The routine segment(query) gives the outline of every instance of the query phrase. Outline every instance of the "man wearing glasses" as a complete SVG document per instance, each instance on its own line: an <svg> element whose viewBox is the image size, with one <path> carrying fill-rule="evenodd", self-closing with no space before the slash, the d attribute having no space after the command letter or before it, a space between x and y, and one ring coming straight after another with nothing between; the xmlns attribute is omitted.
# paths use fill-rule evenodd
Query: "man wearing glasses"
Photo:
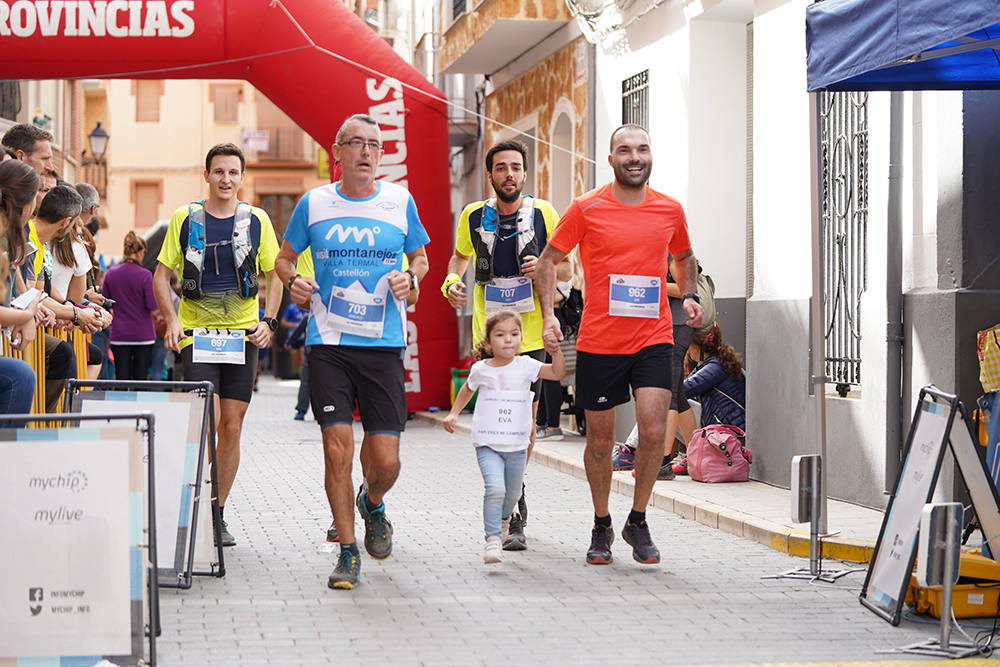
<svg viewBox="0 0 1000 667"><path fill-rule="evenodd" d="M310 190L302 197L291 216L275 268L297 304L309 303L311 315L307 329L310 403L322 430L326 490L342 550L327 584L332 588L352 589L360 582L360 555L354 532L352 465L354 446L352 423L356 405L365 431L360 451L364 479L355 502L365 523L365 547L372 558L387 559L392 551L392 526L386 515L384 497L399 475L399 435L404 429L407 412L402 358L406 347L407 305L416 299L418 282L429 270L424 246L429 240L409 191L395 183L375 180L383 150L380 129L373 117L359 113L348 118L338 131L332 152L344 170L339 181ZM296 274L296 257L309 247L315 270L315 279ZM403 255L410 267L403 271Z"/></svg>

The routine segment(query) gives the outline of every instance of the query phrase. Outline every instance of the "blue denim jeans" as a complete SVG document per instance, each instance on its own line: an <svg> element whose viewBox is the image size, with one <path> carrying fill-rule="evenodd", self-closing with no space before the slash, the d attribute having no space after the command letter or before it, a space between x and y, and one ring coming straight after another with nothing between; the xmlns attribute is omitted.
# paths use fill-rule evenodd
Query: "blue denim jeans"
<svg viewBox="0 0 1000 667"><path fill-rule="evenodd" d="M0 357L0 414L26 414L30 412L35 386L36 376L30 365L23 361L8 357ZM24 422L0 424L2 428L23 427Z"/></svg>
<svg viewBox="0 0 1000 667"><path fill-rule="evenodd" d="M521 494L521 486L527 459L527 449L510 452L499 452L485 446L476 446L476 452L484 483L483 517L485 537L501 536L501 519L511 515Z"/></svg>

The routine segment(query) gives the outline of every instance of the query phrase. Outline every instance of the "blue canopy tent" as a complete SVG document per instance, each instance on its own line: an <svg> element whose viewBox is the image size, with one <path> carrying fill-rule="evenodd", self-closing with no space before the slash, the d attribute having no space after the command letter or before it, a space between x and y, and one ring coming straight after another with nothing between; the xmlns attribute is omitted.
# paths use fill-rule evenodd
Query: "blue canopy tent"
<svg viewBox="0 0 1000 667"><path fill-rule="evenodd" d="M823 89L838 91L1000 89L1000 0L961 0L953 3L936 0L826 0L810 5L806 11L807 84L810 91Z"/></svg>
<svg viewBox="0 0 1000 667"><path fill-rule="evenodd" d="M1000 90L1000 0L820 0L806 8L807 88L810 92L811 127L813 295L811 309L812 382L816 399L816 435L824 461L826 457L824 335L822 226L819 197L822 168L820 161L818 91ZM890 254L893 250L892 228L901 222L899 175L902 117L899 93L894 94L891 106L889 201ZM826 532L826 505L824 496L820 530ZM891 325L886 340L892 341ZM887 442L887 462L890 454ZM948 646L945 634L943 646Z"/></svg>

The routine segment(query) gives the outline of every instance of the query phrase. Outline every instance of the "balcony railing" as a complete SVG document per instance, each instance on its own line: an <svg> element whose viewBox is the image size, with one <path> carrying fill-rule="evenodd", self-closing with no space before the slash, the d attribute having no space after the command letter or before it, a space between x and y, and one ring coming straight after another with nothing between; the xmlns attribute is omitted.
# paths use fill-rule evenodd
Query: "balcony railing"
<svg viewBox="0 0 1000 667"><path fill-rule="evenodd" d="M274 128L260 128L267 130L269 135L269 145L267 151L257 151L258 161L299 162L310 161L311 157L306 151L303 131L299 128L294 126L286 126Z"/></svg>
<svg viewBox="0 0 1000 667"><path fill-rule="evenodd" d="M108 178L107 171L107 166L105 162L94 162L90 160L86 160L81 164L82 172L82 181L90 184L94 186L102 200L107 200L107 182Z"/></svg>

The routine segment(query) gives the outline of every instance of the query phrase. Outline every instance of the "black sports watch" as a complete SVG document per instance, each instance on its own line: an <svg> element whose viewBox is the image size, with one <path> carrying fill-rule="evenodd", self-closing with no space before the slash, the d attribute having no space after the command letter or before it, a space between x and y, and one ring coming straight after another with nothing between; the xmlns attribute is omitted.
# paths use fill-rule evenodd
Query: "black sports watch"
<svg viewBox="0 0 1000 667"><path fill-rule="evenodd" d="M268 325L272 332L276 331L279 325L277 319L272 317L264 317L260 320Z"/></svg>
<svg viewBox="0 0 1000 667"><path fill-rule="evenodd" d="M691 299L695 301L700 304L701 300L697 293L685 293L682 298L682 300Z"/></svg>
<svg viewBox="0 0 1000 667"><path fill-rule="evenodd" d="M408 269L404 271L410 275L410 285L409 287L411 291L417 288L417 280L415 274L412 270Z"/></svg>

